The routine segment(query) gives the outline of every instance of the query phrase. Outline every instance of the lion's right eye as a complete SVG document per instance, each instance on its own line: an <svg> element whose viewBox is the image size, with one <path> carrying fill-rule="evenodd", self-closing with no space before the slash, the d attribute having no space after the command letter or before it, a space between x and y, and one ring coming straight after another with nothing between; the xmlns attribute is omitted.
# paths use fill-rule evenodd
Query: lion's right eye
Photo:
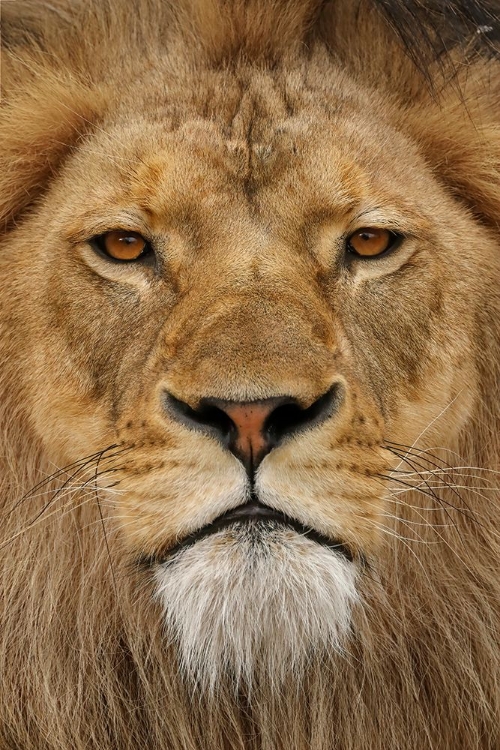
<svg viewBox="0 0 500 750"><path fill-rule="evenodd" d="M136 261L143 258L152 252L152 248L149 242L142 237L139 233L125 230L112 230L92 238L91 244L95 247L103 254L112 259L117 261L128 262Z"/></svg>
<svg viewBox="0 0 500 750"><path fill-rule="evenodd" d="M347 252L362 258L374 258L382 255L398 244L402 237L394 232L382 228L370 227L364 227L351 234L347 241Z"/></svg>

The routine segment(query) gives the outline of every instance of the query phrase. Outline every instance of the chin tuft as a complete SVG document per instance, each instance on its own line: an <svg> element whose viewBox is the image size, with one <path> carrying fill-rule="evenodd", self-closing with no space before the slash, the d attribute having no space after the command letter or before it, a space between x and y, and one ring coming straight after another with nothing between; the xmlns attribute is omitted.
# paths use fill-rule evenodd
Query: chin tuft
<svg viewBox="0 0 500 750"><path fill-rule="evenodd" d="M351 610L357 599L356 584L356 565L337 552L302 536L290 529L256 524L242 524L218 532L180 551L156 569L157 595L162 604L168 634L178 648L181 668L185 678L205 691L216 692L218 685L231 683L236 690L251 690L253 685L265 680L268 685L278 688L286 678L303 676L311 658L323 650L342 652L350 628Z"/></svg>

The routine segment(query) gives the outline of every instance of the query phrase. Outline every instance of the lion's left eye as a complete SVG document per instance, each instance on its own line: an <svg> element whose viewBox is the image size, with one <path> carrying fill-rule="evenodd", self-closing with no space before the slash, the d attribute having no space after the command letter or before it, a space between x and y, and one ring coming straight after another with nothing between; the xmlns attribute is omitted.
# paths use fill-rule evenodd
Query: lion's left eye
<svg viewBox="0 0 500 750"><path fill-rule="evenodd" d="M150 243L142 237L139 233L125 230L112 230L103 234L93 238L92 243L101 253L114 260L127 262L139 260L152 251Z"/></svg>
<svg viewBox="0 0 500 750"><path fill-rule="evenodd" d="M381 255L394 246L401 236L386 229L367 227L358 230L347 238L347 251L360 257L375 257Z"/></svg>

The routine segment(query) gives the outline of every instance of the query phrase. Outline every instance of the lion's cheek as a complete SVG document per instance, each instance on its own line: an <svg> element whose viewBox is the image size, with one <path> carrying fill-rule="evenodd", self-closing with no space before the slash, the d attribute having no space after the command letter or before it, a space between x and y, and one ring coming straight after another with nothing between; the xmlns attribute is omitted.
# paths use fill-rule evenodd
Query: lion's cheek
<svg viewBox="0 0 500 750"><path fill-rule="evenodd" d="M394 399L391 411L386 420L386 439L404 446L412 446L418 443L420 449L436 447L451 444L463 425L467 422L474 408L477 392L475 381L477 376L473 371L473 363L464 358L452 368L445 368L446 356L444 354L440 371L435 367L429 367L427 373L422 379L422 387L418 396L408 394L404 390Z"/></svg>
<svg viewBox="0 0 500 750"><path fill-rule="evenodd" d="M127 546L135 556L160 554L171 547L180 539L209 523L229 508L245 502L248 492L246 475L243 468L232 455L223 453L215 442L207 441L202 450L194 436L183 445L166 453L150 451L148 456L143 452L129 461L125 459L123 467L117 474L120 490L115 500L117 520Z"/></svg>
<svg viewBox="0 0 500 750"><path fill-rule="evenodd" d="M78 378L76 374L67 372L66 377L55 377L49 382L38 380L36 388L32 393L36 393L31 411L31 417L36 431L49 451L51 461L62 466L81 459L116 443L116 433L109 421L109 407L106 402L97 402L81 390L76 392L71 381Z"/></svg>
<svg viewBox="0 0 500 750"><path fill-rule="evenodd" d="M370 455L357 454L335 451L328 464L323 461L314 462L313 458L303 464L287 460L286 455L282 457L275 456L269 463L264 462L256 480L256 491L262 502L280 510L286 514L297 518L306 526L312 527L328 537L340 540L346 544L354 554L369 555L375 551L379 541L382 519L386 509L386 488L383 481L388 465L387 458L378 450Z"/></svg>

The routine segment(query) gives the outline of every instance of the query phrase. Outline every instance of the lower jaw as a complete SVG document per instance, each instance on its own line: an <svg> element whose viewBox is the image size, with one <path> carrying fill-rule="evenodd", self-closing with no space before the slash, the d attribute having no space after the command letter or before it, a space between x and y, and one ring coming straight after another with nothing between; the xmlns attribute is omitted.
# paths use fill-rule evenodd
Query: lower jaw
<svg viewBox="0 0 500 750"><path fill-rule="evenodd" d="M290 674L297 675L306 668L313 652L343 650L342 642L349 630L351 610L357 600L356 586L357 566L342 554L329 546L319 544L283 524L259 521L233 524L179 550L155 568L157 597L162 606L169 639L177 645L181 670L188 679L212 691L221 680L237 686L249 686L256 678L278 685Z"/></svg>
<svg viewBox="0 0 500 750"><path fill-rule="evenodd" d="M167 564L176 558L178 554L201 541L215 536L224 531L228 539L236 543L237 539L251 541L255 547L267 545L273 541L277 533L281 534L281 539L292 539L298 536L308 540L343 557L346 561L353 562L354 556L352 551L344 542L328 537L313 529L304 526L299 522L284 515L276 513L274 518L255 518L233 519L230 514L219 519L186 537L177 544L164 552L160 551L151 555L143 555L138 561L141 567L150 567Z"/></svg>

